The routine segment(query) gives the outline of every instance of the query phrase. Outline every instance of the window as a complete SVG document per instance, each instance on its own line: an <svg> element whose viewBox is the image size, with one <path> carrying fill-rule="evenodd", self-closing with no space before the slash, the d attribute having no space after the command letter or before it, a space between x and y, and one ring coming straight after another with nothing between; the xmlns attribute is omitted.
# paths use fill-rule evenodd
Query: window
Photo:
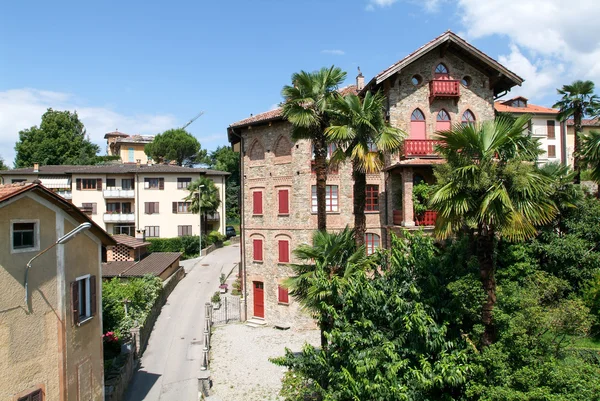
<svg viewBox="0 0 600 401"><path fill-rule="evenodd" d="M11 183L18 183L25 182L28 180L24 179L11 179Z"/></svg>
<svg viewBox="0 0 600 401"><path fill-rule="evenodd" d="M265 158L265 153L264 148L261 143L257 140L255 140L250 149L249 155L249 159L252 161L264 160Z"/></svg>
<svg viewBox="0 0 600 401"><path fill-rule="evenodd" d="M73 318L73 324L78 325L92 318L96 313L96 306L97 302L96 297L96 276L91 275L88 275L77 278L74 282L71 283L72 308Z"/></svg>
<svg viewBox="0 0 600 401"><path fill-rule="evenodd" d="M338 185L326 185L326 212L338 212ZM313 213L317 213L317 202L316 185L312 185L311 204L311 209Z"/></svg>
<svg viewBox="0 0 600 401"><path fill-rule="evenodd" d="M380 239L379 235L371 233L367 233L366 235L365 233L365 242L367 255L370 255L374 253L379 246L380 244Z"/></svg>
<svg viewBox="0 0 600 401"><path fill-rule="evenodd" d="M287 189L282 189L278 191L278 211L279 215L288 215L289 213L289 190Z"/></svg>
<svg viewBox="0 0 600 401"><path fill-rule="evenodd" d="M113 226L113 234L115 235L119 234L123 234L131 236L135 236L135 226L133 225L121 225L117 226Z"/></svg>
<svg viewBox="0 0 600 401"><path fill-rule="evenodd" d="M18 401L43 401L43 393L41 389L39 389L27 395L21 397L16 400Z"/></svg>
<svg viewBox="0 0 600 401"><path fill-rule="evenodd" d="M278 285L278 302L282 304L289 304L289 296L288 289L280 285Z"/></svg>
<svg viewBox="0 0 600 401"><path fill-rule="evenodd" d="M512 106L515 107L522 108L527 107L527 106L526 102L522 99L517 99L512 102Z"/></svg>
<svg viewBox="0 0 600 401"><path fill-rule="evenodd" d="M263 259L263 243L262 239L253 239L253 260L256 261L262 261Z"/></svg>
<svg viewBox="0 0 600 401"><path fill-rule="evenodd" d="M36 222L13 222L12 225L12 246L13 250L34 250L38 248L36 230Z"/></svg>
<svg viewBox="0 0 600 401"><path fill-rule="evenodd" d="M327 145L327 159L330 159L337 148L336 144L331 143ZM311 156L314 161L315 156L314 145L312 145L311 150Z"/></svg>
<svg viewBox="0 0 600 401"><path fill-rule="evenodd" d="M449 76L449 72L446 66L442 63L441 63L436 66L435 70L434 75L436 79L447 79Z"/></svg>
<svg viewBox="0 0 600 401"><path fill-rule="evenodd" d="M164 178L145 178L144 181L144 188L147 189L160 190L164 190Z"/></svg>
<svg viewBox="0 0 600 401"><path fill-rule="evenodd" d="M122 179L121 181L123 190L130 190L134 189L134 180L132 179Z"/></svg>
<svg viewBox="0 0 600 401"><path fill-rule="evenodd" d="M439 111L439 112L436 119L436 131L446 131L451 129L451 122L450 117L446 110L443 109Z"/></svg>
<svg viewBox="0 0 600 401"><path fill-rule="evenodd" d="M410 135L409 139L426 139L426 128L425 117L422 111L417 108L412 112L411 117L411 122Z"/></svg>
<svg viewBox="0 0 600 401"><path fill-rule="evenodd" d="M291 155L292 147L292 145L288 138L284 136L280 136L276 143L274 150L274 154L276 158L277 157L287 156Z"/></svg>
<svg viewBox="0 0 600 401"><path fill-rule="evenodd" d="M191 203L192 202L173 202L172 205L172 212L175 214L184 214L191 213L190 209Z"/></svg>
<svg viewBox="0 0 600 401"><path fill-rule="evenodd" d="M550 139L555 139L555 121L553 120L547 120L547 138Z"/></svg>
<svg viewBox="0 0 600 401"><path fill-rule="evenodd" d="M131 202L125 202L121 204L121 207L122 213L127 214L131 214L132 212L132 206Z"/></svg>
<svg viewBox="0 0 600 401"><path fill-rule="evenodd" d="M187 189L191 182L191 178L177 178L177 188L186 190Z"/></svg>
<svg viewBox="0 0 600 401"><path fill-rule="evenodd" d="M548 149L547 154L548 158L555 158L556 156L556 146L554 145L548 145Z"/></svg>
<svg viewBox="0 0 600 401"><path fill-rule="evenodd" d="M145 214L158 214L159 212L159 202L146 202L144 203L145 209Z"/></svg>
<svg viewBox="0 0 600 401"><path fill-rule="evenodd" d="M463 113L462 118L462 124L464 125L471 124L475 123L476 120L474 114L469 110L467 110Z"/></svg>
<svg viewBox="0 0 600 401"><path fill-rule="evenodd" d="M76 179L76 189L79 190L101 190L102 188L102 179Z"/></svg>
<svg viewBox="0 0 600 401"><path fill-rule="evenodd" d="M466 87L467 87L471 86L472 82L472 78L469 76L464 76L461 81L462 84Z"/></svg>
<svg viewBox="0 0 600 401"><path fill-rule="evenodd" d="M417 86L421 84L422 82L422 77L420 75L416 74L411 79L411 83L415 86Z"/></svg>
<svg viewBox="0 0 600 401"><path fill-rule="evenodd" d="M146 237L160 237L160 232L159 234L160 228L159 226L146 226L145 229L145 233Z"/></svg>
<svg viewBox="0 0 600 401"><path fill-rule="evenodd" d="M281 263L289 263L289 241L287 240L279 240L278 243L278 262Z"/></svg>
<svg viewBox="0 0 600 401"><path fill-rule="evenodd" d="M106 181L107 190L109 188L115 188L116 186L116 180L113 178L108 178Z"/></svg>
<svg viewBox="0 0 600 401"><path fill-rule="evenodd" d="M134 149L133 147L129 147L128 150L128 162L133 163L135 162L134 155Z"/></svg>
<svg viewBox="0 0 600 401"><path fill-rule="evenodd" d="M118 203L107 203L106 206L107 212L108 214L112 214L117 213L117 214L121 212L121 204L117 202Z"/></svg>
<svg viewBox="0 0 600 401"><path fill-rule="evenodd" d="M366 185L366 198L365 211L379 211L379 206L378 202L379 200L379 194L378 185Z"/></svg>
<svg viewBox="0 0 600 401"><path fill-rule="evenodd" d="M254 191L253 194L253 215L262 215L263 213L262 200L262 191Z"/></svg>
<svg viewBox="0 0 600 401"><path fill-rule="evenodd" d="M372 141L368 141L367 144L368 153L369 152L378 152L378 149L376 144Z"/></svg>
<svg viewBox="0 0 600 401"><path fill-rule="evenodd" d="M82 207L81 208L82 212L83 212L88 215L96 215L97 213L97 203L82 203Z"/></svg>
<svg viewBox="0 0 600 401"><path fill-rule="evenodd" d="M178 228L178 235L179 237L186 236L191 236L192 234L192 226L190 225L179 225Z"/></svg>

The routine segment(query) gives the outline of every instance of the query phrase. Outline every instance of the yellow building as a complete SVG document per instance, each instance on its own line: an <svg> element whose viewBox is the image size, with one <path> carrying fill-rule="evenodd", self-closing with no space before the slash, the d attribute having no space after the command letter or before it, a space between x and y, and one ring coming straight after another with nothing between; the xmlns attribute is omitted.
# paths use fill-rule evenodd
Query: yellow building
<svg viewBox="0 0 600 401"><path fill-rule="evenodd" d="M566 138L567 156L568 164L573 167L573 157L575 137L574 134L575 130L574 125L574 121L571 119L567 121L567 140ZM582 119L582 128L583 134L589 134L592 130L596 131L600 131L600 119L596 118L597 119Z"/></svg>
<svg viewBox="0 0 600 401"><path fill-rule="evenodd" d="M148 157L144 151L145 145L153 141L154 136L130 135L117 131L106 133L104 138L107 140L107 154L111 156L120 156L120 161L123 163L134 163L138 162L146 164L148 161Z"/></svg>
<svg viewBox="0 0 600 401"><path fill-rule="evenodd" d="M0 242L2 249L0 259L0 400L15 401L25 399L55 401L104 400L103 370L101 284L101 250L103 245L115 245L114 241L104 231L77 208L51 191L36 183L0 184Z"/></svg>

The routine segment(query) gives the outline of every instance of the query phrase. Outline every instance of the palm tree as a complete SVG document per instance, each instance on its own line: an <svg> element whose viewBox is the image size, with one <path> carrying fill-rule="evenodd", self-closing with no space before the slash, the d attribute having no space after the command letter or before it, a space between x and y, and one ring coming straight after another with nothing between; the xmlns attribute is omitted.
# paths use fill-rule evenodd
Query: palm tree
<svg viewBox="0 0 600 401"><path fill-rule="evenodd" d="M590 133L582 137L582 147L581 151L582 161L588 165L591 169L591 175L592 179L598 183L600 183L600 131L591 131Z"/></svg>
<svg viewBox="0 0 600 401"><path fill-rule="evenodd" d="M282 108L283 115L292 125L292 140L297 141L305 138L312 142L314 151L316 182L318 230L326 231L326 192L327 170L327 148L328 142L324 131L330 124L330 115L331 103L335 98L340 96L337 90L346 77L346 73L339 68L333 66L313 72L301 71L292 75L292 86L286 85L282 90L284 101Z"/></svg>
<svg viewBox="0 0 600 401"><path fill-rule="evenodd" d="M191 200L190 211L195 214L202 213L203 225L204 233L206 233L207 221L207 214L217 212L221 202L218 189L212 180L207 177L203 176L192 182L188 187L189 195L183 199L190 202Z"/></svg>
<svg viewBox="0 0 600 401"><path fill-rule="evenodd" d="M579 184L581 180L581 150L582 120L584 116L597 116L600 111L600 98L594 94L594 83L591 81L584 81L578 80L569 85L564 85L561 89L557 89L558 94L563 96L560 100L554 104L553 108L560 108L559 119L564 121L572 117L574 121L574 170L575 172L574 183Z"/></svg>
<svg viewBox="0 0 600 401"><path fill-rule="evenodd" d="M303 244L294 250L294 255L303 263L295 264L289 264L294 274L283 283L290 291L289 293L299 301L303 308L312 313L316 318L321 331L321 344L324 350L328 344L325 333L330 331L333 326L333 310L339 310L343 302L343 293L345 287L354 274L367 268L373 259L365 255L364 248L357 248L354 239L354 231L346 227L343 231L336 233L330 233L319 231L314 232L312 245Z"/></svg>
<svg viewBox="0 0 600 401"><path fill-rule="evenodd" d="M384 106L385 96L380 92L374 94L367 92L363 99L353 94L349 94L333 101L333 125L326 129L327 138L338 146L333 157L334 162L350 159L352 163L354 186L353 185L354 213L355 222L354 226L357 246L364 246L366 227L365 205L366 201L366 174L377 173L383 168L385 155L399 150L406 135L403 131L392 127L386 123L384 115Z"/></svg>
<svg viewBox="0 0 600 401"><path fill-rule="evenodd" d="M528 239L535 235L537 225L550 223L558 211L550 197L553 191L551 179L536 169L537 142L523 132L530 120L530 116L522 116L513 121L502 117L476 125L455 125L450 131L438 132L437 137L442 143L436 148L448 163L436 171L438 179L429 205L438 212L435 229L436 236L446 238L458 232L467 232L472 238L480 268L480 278L487 297L482 309L482 322L485 328L481 344L486 347L495 341L495 329L493 319L493 311L496 301L495 263L494 254L497 240L504 238L511 241Z"/></svg>

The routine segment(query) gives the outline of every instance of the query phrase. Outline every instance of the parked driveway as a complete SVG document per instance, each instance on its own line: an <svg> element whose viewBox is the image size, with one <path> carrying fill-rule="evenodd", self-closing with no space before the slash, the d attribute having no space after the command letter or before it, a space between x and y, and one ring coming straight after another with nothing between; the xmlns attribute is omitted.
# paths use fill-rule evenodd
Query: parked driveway
<svg viewBox="0 0 600 401"><path fill-rule="evenodd" d="M141 360L141 367L135 374L125 397L126 401L194 401L198 400L198 379L202 355L202 349L204 314L204 305L218 289L220 273L228 274L239 260L239 244L218 249L205 257L181 262L187 274L171 293L156 322L145 351Z"/></svg>

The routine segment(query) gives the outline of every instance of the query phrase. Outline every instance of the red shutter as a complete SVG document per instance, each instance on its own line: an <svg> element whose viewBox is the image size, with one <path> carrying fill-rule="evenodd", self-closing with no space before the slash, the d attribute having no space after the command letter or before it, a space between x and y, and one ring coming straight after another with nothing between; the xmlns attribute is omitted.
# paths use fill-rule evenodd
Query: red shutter
<svg viewBox="0 0 600 401"><path fill-rule="evenodd" d="M164 190L164 178L159 178L159 190Z"/></svg>
<svg viewBox="0 0 600 401"><path fill-rule="evenodd" d="M289 195L288 197L289 192L286 188L285 190L279 190L279 214L289 214Z"/></svg>
<svg viewBox="0 0 600 401"><path fill-rule="evenodd" d="M256 191L254 192L253 193L253 214L258 215L262 215L263 213L262 200L262 192L260 191Z"/></svg>
<svg viewBox="0 0 600 401"><path fill-rule="evenodd" d="M97 313L97 302L96 281L96 277L97 276L93 275L90 278L89 282L90 288L90 297L91 311L90 315L94 317Z"/></svg>
<svg viewBox="0 0 600 401"><path fill-rule="evenodd" d="M177 210L178 204L177 202L172 202L172 213L177 214L178 208Z"/></svg>
<svg viewBox="0 0 600 401"><path fill-rule="evenodd" d="M279 256L279 262L282 263L289 263L289 242L286 240L280 240L279 242L278 240Z"/></svg>
<svg viewBox="0 0 600 401"><path fill-rule="evenodd" d="M71 283L71 304L73 324L75 325L79 323L79 309L78 311L79 303L79 288L78 283L79 282L75 281Z"/></svg>
<svg viewBox="0 0 600 401"><path fill-rule="evenodd" d="M97 179L96 182L97 191L102 191L102 179Z"/></svg>
<svg viewBox="0 0 600 401"><path fill-rule="evenodd" d="M253 260L257 261L261 261L263 260L262 251L262 240L260 239L254 239L253 242Z"/></svg>
<svg viewBox="0 0 600 401"><path fill-rule="evenodd" d="M76 179L76 190L81 190L81 179Z"/></svg>
<svg viewBox="0 0 600 401"><path fill-rule="evenodd" d="M278 288L278 302L288 304L289 302L289 296L288 289L279 285Z"/></svg>

